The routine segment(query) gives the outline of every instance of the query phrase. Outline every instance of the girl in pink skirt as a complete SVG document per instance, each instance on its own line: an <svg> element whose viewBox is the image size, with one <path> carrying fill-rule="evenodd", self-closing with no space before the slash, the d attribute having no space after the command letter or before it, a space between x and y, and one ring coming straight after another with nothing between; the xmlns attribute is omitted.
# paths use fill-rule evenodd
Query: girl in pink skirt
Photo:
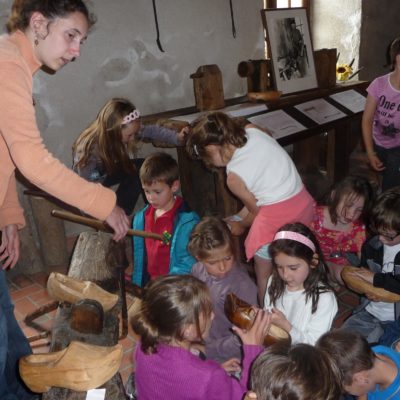
<svg viewBox="0 0 400 400"><path fill-rule="evenodd" d="M255 271L257 279L259 302L263 301L267 281L271 273L272 267L268 247L279 227L288 222L301 222L307 225L312 222L314 211L314 200L305 188L293 162L284 149L267 133L255 125L250 124L243 127L225 114L221 112L213 112L202 116L192 123L191 132L188 136L186 147L188 152L192 157L201 159L209 167L226 168L227 176L227 185L230 191L241 200L244 206L239 213L226 219L234 235L239 235L250 227L245 243L246 256L248 260L254 257Z"/></svg>

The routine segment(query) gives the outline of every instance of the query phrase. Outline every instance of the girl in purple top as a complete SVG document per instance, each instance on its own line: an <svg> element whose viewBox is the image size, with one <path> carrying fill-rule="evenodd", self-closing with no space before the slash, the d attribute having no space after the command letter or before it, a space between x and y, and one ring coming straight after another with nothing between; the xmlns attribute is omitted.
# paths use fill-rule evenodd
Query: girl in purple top
<svg viewBox="0 0 400 400"><path fill-rule="evenodd" d="M135 379L137 395L140 400L152 400L156 399L173 400L185 399L200 400L229 400L242 399L246 390L251 363L262 350L261 344L270 327L270 314L258 309L254 325L247 332L233 326L243 343L244 356L240 381L230 376L221 365L212 360L202 360L196 351L196 345L202 343L210 328L213 317L212 302L206 285L195 277L188 275L158 277L149 283L136 313L132 319L132 327L141 339L136 348L135 357L136 364Z"/></svg>
<svg viewBox="0 0 400 400"><path fill-rule="evenodd" d="M390 49L390 59L392 72L379 77L372 82L367 89L368 94L362 121L362 129L364 142L369 162L374 170L382 172L382 191L400 185L400 36L392 42Z"/></svg>

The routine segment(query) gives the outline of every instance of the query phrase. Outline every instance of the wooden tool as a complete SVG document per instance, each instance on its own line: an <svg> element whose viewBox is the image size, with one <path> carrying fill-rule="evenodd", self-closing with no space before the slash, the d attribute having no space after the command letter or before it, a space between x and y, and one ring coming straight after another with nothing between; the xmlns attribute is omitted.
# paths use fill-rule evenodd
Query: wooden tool
<svg viewBox="0 0 400 400"><path fill-rule="evenodd" d="M242 300L232 293L228 293L224 305L224 310L226 315L230 322L242 329L250 329L254 322L255 317L255 313L251 305ZM277 326L272 323L270 329L264 340L264 345L268 346L282 340L291 340L289 333Z"/></svg>
<svg viewBox="0 0 400 400"><path fill-rule="evenodd" d="M359 267L345 266L341 272L341 276L344 282L348 288L359 294L372 295L379 301L393 303L400 301L400 295L386 290L382 288L375 287L370 283L357 276L353 275L353 273L359 270Z"/></svg>
<svg viewBox="0 0 400 400"><path fill-rule="evenodd" d="M265 92L249 92L247 95L250 101L268 101L275 100L279 99L282 93L281 91L267 91Z"/></svg>
<svg viewBox="0 0 400 400"><path fill-rule="evenodd" d="M113 233L112 228L105 223L99 220L90 217L86 217L75 214L70 212L59 210L53 210L51 213L52 216L91 227L104 232ZM128 229L127 236L137 236L145 238L150 238L162 241L168 245L170 238L166 233L162 235L150 232L143 231L139 230Z"/></svg>

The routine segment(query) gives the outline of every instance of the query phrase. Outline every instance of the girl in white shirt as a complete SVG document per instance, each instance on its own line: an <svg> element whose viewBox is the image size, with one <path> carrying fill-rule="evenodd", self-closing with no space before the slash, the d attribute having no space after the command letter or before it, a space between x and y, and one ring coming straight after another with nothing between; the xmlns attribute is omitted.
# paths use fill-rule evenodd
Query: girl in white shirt
<svg viewBox="0 0 400 400"><path fill-rule="evenodd" d="M269 280L265 297L265 307L272 310L272 322L289 332L293 343L307 343L313 345L321 335L330 329L338 308L335 296L327 282L327 271L319 245L313 233L304 225L299 223L285 225L278 230L269 248L273 264L273 272Z"/></svg>

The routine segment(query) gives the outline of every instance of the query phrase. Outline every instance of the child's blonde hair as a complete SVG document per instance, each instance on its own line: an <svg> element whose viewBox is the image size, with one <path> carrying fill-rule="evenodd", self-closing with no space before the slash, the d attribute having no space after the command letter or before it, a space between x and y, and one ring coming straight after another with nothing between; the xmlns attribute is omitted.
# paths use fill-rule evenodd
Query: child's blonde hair
<svg viewBox="0 0 400 400"><path fill-rule="evenodd" d="M226 223L221 218L209 216L211 217L204 217L194 228L190 236L188 247L189 252L196 258L200 260L204 260L208 258L210 254L214 249L222 247L229 246L230 250L233 254L234 250L233 241L231 233Z"/></svg>
<svg viewBox="0 0 400 400"><path fill-rule="evenodd" d="M269 252L272 259L273 268L271 285L268 290L271 300L272 305L275 305L277 301L283 294L285 290L285 282L280 278L275 261L276 257L280 252L288 256L302 259L310 266L308 275L303 284L307 302L311 297L312 305L312 314L316 311L320 294L331 290L327 277L327 268L318 242L313 232L308 227L301 223L289 223L279 228L277 232L290 232L297 233L309 240L314 245L315 251L302 242L295 240L285 238L281 239L273 240L269 247Z"/></svg>
<svg viewBox="0 0 400 400"><path fill-rule="evenodd" d="M89 157L94 146L98 146L99 156L105 167L107 174L111 174L122 170L129 173L136 173L133 164L130 160L128 152L126 147L122 141L122 120L129 114L137 108L128 100L121 98L111 98L102 108L93 122L82 132L73 145L73 151L80 156L76 166L81 168L85 166L89 160Z"/></svg>
<svg viewBox="0 0 400 400"><path fill-rule="evenodd" d="M138 311L132 318L131 322L134 332L140 336L142 349L147 355L157 351L157 345L161 343L169 343L174 340L181 341L185 340L184 333L184 328L191 323L195 325L199 341L203 340L202 335L201 316L206 319L210 318L212 313L212 304L208 289L205 283L190 275L170 275L159 277L149 282L145 288L143 297Z"/></svg>

